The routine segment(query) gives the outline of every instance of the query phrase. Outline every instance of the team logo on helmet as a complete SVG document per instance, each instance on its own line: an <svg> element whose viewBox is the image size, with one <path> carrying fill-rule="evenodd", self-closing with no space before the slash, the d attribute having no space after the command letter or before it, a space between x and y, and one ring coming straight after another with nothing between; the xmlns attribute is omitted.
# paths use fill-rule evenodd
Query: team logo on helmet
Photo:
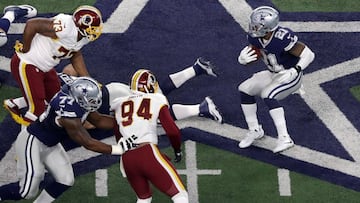
<svg viewBox="0 0 360 203"><path fill-rule="evenodd" d="M150 70L145 69L141 69L137 71L136 71L132 77L131 82L131 86L129 87L133 90L142 92L147 93L155 93L158 91L159 87L158 82L155 76Z"/></svg>
<svg viewBox="0 0 360 203"><path fill-rule="evenodd" d="M253 10L250 17L249 29L249 33L251 37L263 37L269 32L273 31L278 27L279 21L279 15L278 11L271 7L267 6L262 6Z"/></svg>
<svg viewBox="0 0 360 203"><path fill-rule="evenodd" d="M101 105L102 103L102 93L100 88L98 84L94 79L87 77L80 77L76 79L70 84L70 88L69 93L81 107L87 111L92 112L96 111Z"/></svg>
<svg viewBox="0 0 360 203"><path fill-rule="evenodd" d="M73 18L75 23L78 28L78 30L81 34L83 36L87 38L88 40L93 41L97 39L101 35L102 31L103 24L101 12L96 8L92 6L81 6L77 8L73 14Z"/></svg>

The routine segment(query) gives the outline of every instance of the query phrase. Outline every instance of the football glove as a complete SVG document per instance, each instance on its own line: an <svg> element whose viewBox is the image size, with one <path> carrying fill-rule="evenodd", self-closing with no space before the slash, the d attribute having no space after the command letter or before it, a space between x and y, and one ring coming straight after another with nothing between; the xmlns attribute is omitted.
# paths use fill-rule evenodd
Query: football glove
<svg viewBox="0 0 360 203"><path fill-rule="evenodd" d="M276 79L279 83L284 84L284 83L288 83L293 80L297 77L299 73L296 68L289 68L291 69L287 69L280 71L276 77Z"/></svg>
<svg viewBox="0 0 360 203"><path fill-rule="evenodd" d="M257 60L257 55L255 51L256 50L254 50L249 46L245 46L247 47L244 47L240 53L239 57L238 58L238 62L243 65L245 65L249 63Z"/></svg>
<svg viewBox="0 0 360 203"><path fill-rule="evenodd" d="M23 44L18 40L16 40L14 47L14 48L16 52L20 52L21 53L23 49Z"/></svg>
<svg viewBox="0 0 360 203"><path fill-rule="evenodd" d="M127 151L131 149L135 148L139 145L134 143L134 141L138 138L134 135L133 135L130 137L125 139L124 137L121 137L117 144L118 145L112 145L112 153L110 154L117 155L121 155Z"/></svg>
<svg viewBox="0 0 360 203"><path fill-rule="evenodd" d="M181 161L182 157L182 153L181 149L177 150L174 150L175 157L174 161L177 163Z"/></svg>

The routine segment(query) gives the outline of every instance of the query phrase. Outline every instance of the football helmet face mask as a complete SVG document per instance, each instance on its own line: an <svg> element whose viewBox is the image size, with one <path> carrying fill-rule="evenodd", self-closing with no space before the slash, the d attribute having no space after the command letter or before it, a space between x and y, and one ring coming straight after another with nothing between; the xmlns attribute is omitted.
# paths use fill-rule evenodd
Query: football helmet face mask
<svg viewBox="0 0 360 203"><path fill-rule="evenodd" d="M102 18L101 12L96 8L92 6L88 6L84 5L86 6L81 6L77 8L73 14L73 19L81 35L85 37L90 41L94 41L94 40L98 39L102 32L103 23Z"/></svg>
<svg viewBox="0 0 360 203"><path fill-rule="evenodd" d="M271 7L267 6L262 6L253 10L250 16L249 30L248 32L251 37L263 37L268 33L275 30L278 26L279 22L279 15L278 11Z"/></svg>
<svg viewBox="0 0 360 203"><path fill-rule="evenodd" d="M131 84L130 86L131 90L138 91L146 93L154 93L158 92L159 87L158 82L155 76L150 70L144 69L140 69L134 73L131 80Z"/></svg>
<svg viewBox="0 0 360 203"><path fill-rule="evenodd" d="M87 77L79 77L74 80L70 85L69 93L82 108L89 112L93 112L97 110L100 107L102 103L102 94L99 84L98 86L98 82L91 78Z"/></svg>

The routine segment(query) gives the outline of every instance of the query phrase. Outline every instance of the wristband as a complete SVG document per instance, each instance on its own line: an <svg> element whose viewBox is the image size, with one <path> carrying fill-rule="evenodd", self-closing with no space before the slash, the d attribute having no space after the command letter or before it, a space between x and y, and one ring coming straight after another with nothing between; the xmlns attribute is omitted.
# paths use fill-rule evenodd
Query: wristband
<svg viewBox="0 0 360 203"><path fill-rule="evenodd" d="M119 145L113 145L111 146L112 148L111 154L114 155L122 155L124 151L123 150L121 146Z"/></svg>

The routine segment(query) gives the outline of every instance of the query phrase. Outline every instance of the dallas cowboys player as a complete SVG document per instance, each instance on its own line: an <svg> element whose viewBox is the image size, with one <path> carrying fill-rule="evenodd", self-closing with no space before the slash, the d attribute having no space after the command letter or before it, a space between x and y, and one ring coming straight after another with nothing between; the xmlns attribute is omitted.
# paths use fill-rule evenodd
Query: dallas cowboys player
<svg viewBox="0 0 360 203"><path fill-rule="evenodd" d="M96 152L116 155L120 155L130 147L130 146L123 143L133 141L120 139L118 145L109 145L92 138L83 126L82 123L87 119L97 127L101 127L95 118L103 116L113 119L115 118L105 115L101 115L95 111L100 107L102 100L102 95L98 82L88 77L79 77L68 85L64 85L61 90L53 98L50 102L46 111L40 115L38 119L20 132L15 143L16 154L18 158L17 163L17 174L19 178L19 182L15 184L11 184L0 187L0 200L10 200L29 199L34 197L38 194L40 182L44 179L45 169L54 177L55 181L45 186L35 202L52 202L74 184L74 176L72 166L68 156L60 142L68 137L88 149Z"/></svg>
<svg viewBox="0 0 360 203"><path fill-rule="evenodd" d="M273 151L275 153L285 150L293 146L294 143L288 132L283 108L279 102L279 100L283 99L296 91L301 87L303 71L314 60L315 55L308 46L298 40L298 35L288 28L279 26L279 12L272 7L262 6L253 10L250 17L249 29L247 37L249 44L241 52L238 59L239 63L243 65L256 61L258 57L253 47L260 50L262 59L266 65L268 69L254 74L254 75L240 84L238 88L241 95L241 107L245 117L249 130L245 138L239 144L240 149L248 147L256 140L264 136L264 132L257 118L257 108L255 96L259 96L263 99L269 110L270 115L275 125L278 136L277 144Z"/></svg>

